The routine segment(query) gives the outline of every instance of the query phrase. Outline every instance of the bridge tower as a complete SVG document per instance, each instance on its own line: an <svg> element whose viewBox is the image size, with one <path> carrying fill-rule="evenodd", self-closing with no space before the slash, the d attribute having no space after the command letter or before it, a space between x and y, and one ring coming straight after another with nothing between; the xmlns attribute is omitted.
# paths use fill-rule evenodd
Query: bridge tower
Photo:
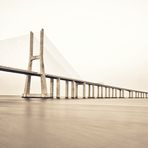
<svg viewBox="0 0 148 148"><path fill-rule="evenodd" d="M34 36L33 32L30 32L30 51L29 56L28 71L32 71L32 65L34 60L39 60L40 62L40 71L41 77L40 75L41 82L40 80L41 84L41 94L39 95L32 95L30 94L31 82L31 75L27 75L26 78L25 86L23 95L21 96L24 98L38 98L36 97L43 98L48 98L47 91L47 87L45 74L44 59L43 55L44 47L44 31L43 28L40 32L40 54L38 55L34 55L33 52L33 44Z"/></svg>

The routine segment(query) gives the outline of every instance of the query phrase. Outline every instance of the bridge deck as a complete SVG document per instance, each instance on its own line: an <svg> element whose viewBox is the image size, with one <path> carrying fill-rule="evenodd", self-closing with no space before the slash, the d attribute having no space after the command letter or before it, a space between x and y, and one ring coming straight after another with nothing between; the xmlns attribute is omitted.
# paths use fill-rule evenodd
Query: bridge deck
<svg viewBox="0 0 148 148"><path fill-rule="evenodd" d="M86 83L87 84L99 86L110 88L122 90L129 91L131 91L143 93L147 93L148 92L134 90L132 89L123 88L114 86L107 85L99 83L95 83L87 81L75 79L66 77L58 76L57 75L45 74L46 78L52 78L56 79L60 78L60 80L70 81L74 81L80 84ZM40 77L41 75L40 73L32 71L24 70L22 69L9 67L0 65L0 71L2 71L14 73L28 75L36 76Z"/></svg>

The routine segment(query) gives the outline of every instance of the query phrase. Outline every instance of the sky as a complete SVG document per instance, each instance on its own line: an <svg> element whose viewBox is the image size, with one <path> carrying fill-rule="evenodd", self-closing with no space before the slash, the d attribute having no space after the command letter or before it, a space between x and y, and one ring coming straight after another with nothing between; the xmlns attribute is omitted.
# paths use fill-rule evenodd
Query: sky
<svg viewBox="0 0 148 148"><path fill-rule="evenodd" d="M31 30L35 32L40 31L41 27L45 29L46 34L62 54L77 72L82 79L112 85L143 90L148 90L148 60L147 56L148 52L148 0L74 0L4 0L0 0L0 40L14 37L29 33ZM4 56L2 51L0 56Z"/></svg>

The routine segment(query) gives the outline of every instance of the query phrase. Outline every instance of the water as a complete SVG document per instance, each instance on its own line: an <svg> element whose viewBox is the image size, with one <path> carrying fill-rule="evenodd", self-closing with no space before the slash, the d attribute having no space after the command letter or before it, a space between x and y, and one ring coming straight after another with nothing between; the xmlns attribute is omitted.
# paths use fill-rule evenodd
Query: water
<svg viewBox="0 0 148 148"><path fill-rule="evenodd" d="M147 148L148 142L148 99L126 99L128 100L120 99L85 99L67 100L52 100L44 101L40 100L26 101L18 97L0 97L0 148L108 148Z"/></svg>

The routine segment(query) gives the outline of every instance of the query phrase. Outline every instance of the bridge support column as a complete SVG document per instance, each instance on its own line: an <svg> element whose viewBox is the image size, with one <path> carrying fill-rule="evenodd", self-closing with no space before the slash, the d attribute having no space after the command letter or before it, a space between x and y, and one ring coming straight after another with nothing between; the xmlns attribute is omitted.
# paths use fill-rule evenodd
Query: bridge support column
<svg viewBox="0 0 148 148"><path fill-rule="evenodd" d="M138 92L135 92L135 97L138 98Z"/></svg>
<svg viewBox="0 0 148 148"><path fill-rule="evenodd" d="M139 92L137 92L137 98L139 98Z"/></svg>
<svg viewBox="0 0 148 148"><path fill-rule="evenodd" d="M56 98L59 99L60 99L60 78L57 79L57 83L56 90L57 88L56 93Z"/></svg>
<svg viewBox="0 0 148 148"><path fill-rule="evenodd" d="M137 92L135 90L135 98L137 98Z"/></svg>
<svg viewBox="0 0 148 148"><path fill-rule="evenodd" d="M114 98L114 88L112 88L112 94L111 98Z"/></svg>
<svg viewBox="0 0 148 148"><path fill-rule="evenodd" d="M140 91L139 96L140 94L140 98L142 98L142 93Z"/></svg>
<svg viewBox="0 0 148 148"><path fill-rule="evenodd" d="M92 85L92 98L95 98L94 92L95 94L94 89L94 85Z"/></svg>
<svg viewBox="0 0 148 148"><path fill-rule="evenodd" d="M105 98L107 98L107 87L105 87Z"/></svg>
<svg viewBox="0 0 148 148"><path fill-rule="evenodd" d="M69 95L69 82L67 81L65 81L65 98L68 99L69 98L68 93Z"/></svg>
<svg viewBox="0 0 148 148"><path fill-rule="evenodd" d="M131 98L131 91L129 91L129 98Z"/></svg>
<svg viewBox="0 0 148 148"><path fill-rule="evenodd" d="M75 82L73 80L71 83L71 98L74 99L75 97Z"/></svg>
<svg viewBox="0 0 148 148"><path fill-rule="evenodd" d="M76 98L78 98L78 83L76 83L75 94L76 92Z"/></svg>
<svg viewBox="0 0 148 148"><path fill-rule="evenodd" d="M97 86L97 98L101 97L100 96L99 93L100 95L99 90L99 86Z"/></svg>
<svg viewBox="0 0 148 148"><path fill-rule="evenodd" d="M88 84L88 98L92 97L90 95L91 88L90 90L90 84Z"/></svg>
<svg viewBox="0 0 148 148"><path fill-rule="evenodd" d="M51 98L55 97L53 96L54 88L53 90L54 86L54 79L51 78L50 81L50 98Z"/></svg>
<svg viewBox="0 0 148 148"><path fill-rule="evenodd" d="M122 98L122 91L123 90L119 89L119 98Z"/></svg>
<svg viewBox="0 0 148 148"><path fill-rule="evenodd" d="M110 95L110 88L108 88L108 98L112 97Z"/></svg>
<svg viewBox="0 0 148 148"><path fill-rule="evenodd" d="M136 98L136 93L137 92L133 91L133 98Z"/></svg>
<svg viewBox="0 0 148 148"><path fill-rule="evenodd" d="M142 98L142 93L140 91L140 98Z"/></svg>
<svg viewBox="0 0 148 148"><path fill-rule="evenodd" d="M115 89L115 98L117 98L117 89Z"/></svg>
<svg viewBox="0 0 148 148"><path fill-rule="evenodd" d="M101 98L103 98L103 87L101 85Z"/></svg>
<svg viewBox="0 0 148 148"><path fill-rule="evenodd" d="M130 97L128 98L133 98L133 91L130 91L130 95L129 93Z"/></svg>
<svg viewBox="0 0 148 148"><path fill-rule="evenodd" d="M84 81L83 86L83 97L85 100L86 96L85 94L87 93L85 92L86 90L86 83Z"/></svg>
<svg viewBox="0 0 148 148"><path fill-rule="evenodd" d="M121 90L121 95L122 93L121 97L124 98L124 90Z"/></svg>

